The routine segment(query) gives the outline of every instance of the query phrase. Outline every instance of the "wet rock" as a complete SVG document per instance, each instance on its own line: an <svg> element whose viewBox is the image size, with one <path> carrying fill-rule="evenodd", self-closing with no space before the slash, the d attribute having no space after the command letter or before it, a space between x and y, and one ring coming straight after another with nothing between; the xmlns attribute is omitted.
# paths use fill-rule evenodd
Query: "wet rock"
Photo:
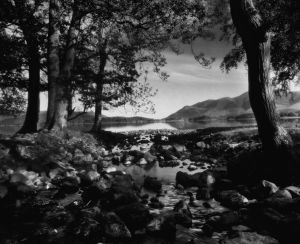
<svg viewBox="0 0 300 244"><path fill-rule="evenodd" d="M200 141L196 143L196 146L201 149L203 149L207 148L207 145L202 141Z"/></svg>
<svg viewBox="0 0 300 244"><path fill-rule="evenodd" d="M140 158L142 159L138 159L140 160L136 163L139 165L146 165L147 163L146 159L144 158Z"/></svg>
<svg viewBox="0 0 300 244"><path fill-rule="evenodd" d="M189 165L187 169L190 171L193 171L197 169L198 167L194 165Z"/></svg>
<svg viewBox="0 0 300 244"><path fill-rule="evenodd" d="M162 188L162 184L158 179L153 177L147 176L144 180L144 185L143 183L144 188L155 192L160 192Z"/></svg>
<svg viewBox="0 0 300 244"><path fill-rule="evenodd" d="M134 157L136 163L137 162L140 160L140 159L144 157L144 153L140 151L136 150L133 150L129 152L129 155Z"/></svg>
<svg viewBox="0 0 300 244"><path fill-rule="evenodd" d="M276 184L273 183L269 181L263 180L262 182L262 186L265 188L269 195L276 193L279 189L276 185Z"/></svg>
<svg viewBox="0 0 300 244"><path fill-rule="evenodd" d="M65 194L69 194L77 192L79 189L79 179L76 177L66 177L56 182L58 185L60 189L60 193Z"/></svg>
<svg viewBox="0 0 300 244"><path fill-rule="evenodd" d="M95 203L101 199L102 197L103 199L105 192L106 194L106 189L97 184L94 184L84 190L82 194L82 197L83 201L87 203L87 202L92 201L94 203Z"/></svg>
<svg viewBox="0 0 300 244"><path fill-rule="evenodd" d="M144 155L145 160L150 163L151 163L157 160L157 157L153 155L149 152L146 152Z"/></svg>
<svg viewBox="0 0 300 244"><path fill-rule="evenodd" d="M238 225L240 222L241 221L239 213L235 211L230 211L228 212L222 213L219 220L217 224L218 224L221 229L226 229L234 225Z"/></svg>
<svg viewBox="0 0 300 244"><path fill-rule="evenodd" d="M192 226L192 215L188 204L183 200L182 200L175 204L174 209L173 211L179 214L175 215L176 221L176 223L181 225L187 227L187 228Z"/></svg>
<svg viewBox="0 0 300 244"><path fill-rule="evenodd" d="M175 156L175 152L174 152L171 150L162 150L160 151L161 155L162 156L163 156L166 161L173 161L179 159L177 158L179 157Z"/></svg>
<svg viewBox="0 0 300 244"><path fill-rule="evenodd" d="M175 144L174 143L173 148L176 152L180 154L186 151L187 150L185 146L180 144Z"/></svg>
<svg viewBox="0 0 300 244"><path fill-rule="evenodd" d="M115 165L119 165L121 163L122 159L122 157L117 155L115 155L112 159L112 163Z"/></svg>
<svg viewBox="0 0 300 244"><path fill-rule="evenodd" d="M185 159L184 161L183 159L182 165L185 165L183 166L189 165L193 163L191 160L187 159Z"/></svg>
<svg viewBox="0 0 300 244"><path fill-rule="evenodd" d="M291 193L289 192L291 191L286 190L282 189L284 190L279 190L275 192L272 196L272 197L279 198L291 199L293 198Z"/></svg>
<svg viewBox="0 0 300 244"><path fill-rule="evenodd" d="M259 243L266 244L279 244L279 242L275 239L269 236L267 236L261 235L255 232L240 232L238 237L232 239L224 240L223 244L242 244L240 243L247 244Z"/></svg>
<svg viewBox="0 0 300 244"><path fill-rule="evenodd" d="M113 178L112 182L111 187L108 191L107 196L108 196L107 200L107 207L112 208L114 208L128 204L134 203L138 202L139 199L137 195L138 191L138 187L135 184L131 176L126 174L124 175L117 175Z"/></svg>
<svg viewBox="0 0 300 244"><path fill-rule="evenodd" d="M198 189L196 195L196 199L201 200L208 200L212 198L211 192L212 192L211 188L207 187L202 187Z"/></svg>
<svg viewBox="0 0 300 244"><path fill-rule="evenodd" d="M122 220L113 212L109 212L109 213L104 214L104 216L102 217L104 225L104 233L108 238L113 239L126 239L131 238L131 234L130 232Z"/></svg>
<svg viewBox="0 0 300 244"><path fill-rule="evenodd" d="M294 186L288 186L290 187L286 187L285 190L287 190L291 193L293 197L299 197L300 195L300 187Z"/></svg>
<svg viewBox="0 0 300 244"><path fill-rule="evenodd" d="M175 243L195 244L217 244L220 242L216 239L214 239L207 237L203 236L203 232L199 229L194 229L186 228L179 226L177 228L176 234L176 238Z"/></svg>
<svg viewBox="0 0 300 244"><path fill-rule="evenodd" d="M176 185L179 184L183 185L185 187L190 187L194 186L203 187L208 187L212 186L215 182L215 178L212 172L208 171L200 172L202 173L189 174L179 171L176 175Z"/></svg>
<svg viewBox="0 0 300 244"><path fill-rule="evenodd" d="M120 208L115 209L115 213L119 216L126 225L131 232L132 234L135 230L139 230L145 228L151 219L151 216L148 209L142 204L140 203L132 203L134 204L129 204L124 206L118 207Z"/></svg>
<svg viewBox="0 0 300 244"><path fill-rule="evenodd" d="M164 204L161 202L155 197L154 197L150 199L149 207L156 209L160 209L164 208Z"/></svg>
<svg viewBox="0 0 300 244"><path fill-rule="evenodd" d="M222 191L217 194L216 193L215 199L220 202L221 202L222 205L232 208L235 208L243 206L249 202L249 200L238 192L234 190L228 190L226 191Z"/></svg>
<svg viewBox="0 0 300 244"><path fill-rule="evenodd" d="M160 161L159 164L160 167L176 167L180 165L180 161L178 160L171 160L167 161Z"/></svg>

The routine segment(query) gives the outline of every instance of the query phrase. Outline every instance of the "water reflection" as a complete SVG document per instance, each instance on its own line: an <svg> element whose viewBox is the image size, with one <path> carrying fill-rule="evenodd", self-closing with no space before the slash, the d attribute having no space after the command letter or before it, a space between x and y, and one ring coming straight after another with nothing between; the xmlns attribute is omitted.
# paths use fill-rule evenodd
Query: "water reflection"
<svg viewBox="0 0 300 244"><path fill-rule="evenodd" d="M215 119L217 120L199 121L195 122L186 120L175 121L147 123L130 123L132 124L125 123L103 124L103 129L108 131L117 132L133 131L142 130L169 130L198 129L202 129L212 127L234 127L255 125L256 123L254 119L236 120L219 120ZM11 135L17 132L21 127L21 125L13 125L1 122L0 125L0 134ZM290 117L292 118L282 118L281 120L283 124L286 128L294 128L299 127L300 122L300 118ZM78 124L72 123L68 125L70 129L87 132L91 129L92 125L91 123Z"/></svg>
<svg viewBox="0 0 300 244"><path fill-rule="evenodd" d="M187 168L187 166L180 168L180 166L174 167L160 167L158 163L157 162L155 163L143 166L134 165L128 166L130 167L122 166L124 165L119 166L119 169L126 172L132 176L137 184L143 184L145 176L149 176L158 178L160 180L165 183L174 183L175 181L176 173L179 171L191 173ZM192 171L192 173L202 172L204 170L202 169L199 169Z"/></svg>

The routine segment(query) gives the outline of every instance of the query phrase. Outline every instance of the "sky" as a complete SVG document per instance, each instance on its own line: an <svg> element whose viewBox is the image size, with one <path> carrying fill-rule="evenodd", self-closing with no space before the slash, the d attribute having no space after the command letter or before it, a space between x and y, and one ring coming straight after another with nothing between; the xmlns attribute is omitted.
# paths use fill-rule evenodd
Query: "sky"
<svg viewBox="0 0 300 244"><path fill-rule="evenodd" d="M158 93L152 99L155 105L156 114L150 114L140 113L136 114L130 109L119 108L111 111L104 111L104 115L111 116L141 116L160 119L164 118L185 106L190 105L209 99L217 99L223 97L235 97L247 91L247 71L243 63L236 69L234 69L228 73L221 71L220 66L221 61L228 51L232 48L230 44L225 42L198 40L194 45L195 52L204 52L207 56L211 56L217 58L210 69L201 67L192 54L189 46L182 46L183 52L179 56L170 50L164 52L167 62L163 70L167 72L169 76L168 81L161 81L156 74L150 73L148 77L148 81L154 89L158 89ZM47 110L47 95L41 94L41 110ZM77 103L78 110L81 107Z"/></svg>

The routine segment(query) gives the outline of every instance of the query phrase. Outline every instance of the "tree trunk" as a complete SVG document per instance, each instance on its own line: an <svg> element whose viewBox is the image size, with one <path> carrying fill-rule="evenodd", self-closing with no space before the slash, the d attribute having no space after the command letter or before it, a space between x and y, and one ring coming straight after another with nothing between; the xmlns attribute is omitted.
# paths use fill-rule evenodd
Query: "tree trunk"
<svg viewBox="0 0 300 244"><path fill-rule="evenodd" d="M103 92L103 88L105 72L105 68L107 63L108 56L106 52L107 43L106 39L102 45L101 40L101 31L99 31L99 43L100 43L99 47L99 51L100 59L99 66L98 77L96 85L95 107L95 112L94 123L92 129L92 131L96 132L101 131L102 127L102 112Z"/></svg>
<svg viewBox="0 0 300 244"><path fill-rule="evenodd" d="M291 145L291 141L290 137L284 128L279 125L279 116L276 110L275 100L269 77L270 69L270 54L271 36L267 31L262 22L261 17L253 4L252 0L230 0L231 13L233 21L238 33L241 37L247 55L248 69L249 95L250 103L256 119L258 127L258 131L262 142L263 148L268 151L275 151L281 148L285 148Z"/></svg>
<svg viewBox="0 0 300 244"><path fill-rule="evenodd" d="M56 91L55 106L54 122L53 127L55 129L62 130L67 127L68 109L67 111L68 105L68 98L69 92L68 92L72 69L74 64L75 54L75 47L77 40L78 35L77 31L80 24L79 10L77 5L79 4L75 0L73 8L73 14L69 29L68 31L67 42L61 70L59 77L56 81L55 86Z"/></svg>
<svg viewBox="0 0 300 244"><path fill-rule="evenodd" d="M49 12L48 47L48 102L47 117L46 122L44 126L45 129L49 129L53 127L54 123L55 109L56 87L56 83L59 76L60 71L59 50L59 38L60 34L59 29L59 13L60 5L59 0L50 0Z"/></svg>
<svg viewBox="0 0 300 244"><path fill-rule="evenodd" d="M25 120L22 127L17 133L32 133L37 132L38 120L39 120L40 102L39 96L40 90L40 61L39 48L37 39L35 35L29 34L24 31L24 35L26 39L27 43L27 47L29 60L28 59L29 67L29 75L28 98L27 110L26 113Z"/></svg>
<svg viewBox="0 0 300 244"><path fill-rule="evenodd" d="M102 81L98 81L96 89L97 91L95 102L95 114L94 121L92 129L93 132L97 132L101 131L102 127L102 99L103 87L103 83Z"/></svg>

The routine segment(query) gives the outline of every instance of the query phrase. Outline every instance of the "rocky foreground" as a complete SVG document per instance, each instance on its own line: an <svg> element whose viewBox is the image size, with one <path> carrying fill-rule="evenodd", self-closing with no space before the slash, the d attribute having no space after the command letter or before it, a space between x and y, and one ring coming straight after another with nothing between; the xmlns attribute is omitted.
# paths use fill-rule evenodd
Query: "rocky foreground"
<svg viewBox="0 0 300 244"><path fill-rule="evenodd" d="M217 130L196 131L183 134L171 132L141 133L137 135L126 135L105 133L95 136L88 134L69 132L63 135L51 132L0 138L0 243L172 243L222 243L226 244L251 243L300 243L300 188L296 180L292 179L290 185L278 185L261 177L262 171L258 163L261 158L261 146L255 133L233 132L218 132ZM161 169L175 166L178 170L173 183L163 181L158 178L147 176L147 169L141 183L125 171L133 166L145 169L152 168L156 163ZM297 142L297 132L292 135Z"/></svg>

